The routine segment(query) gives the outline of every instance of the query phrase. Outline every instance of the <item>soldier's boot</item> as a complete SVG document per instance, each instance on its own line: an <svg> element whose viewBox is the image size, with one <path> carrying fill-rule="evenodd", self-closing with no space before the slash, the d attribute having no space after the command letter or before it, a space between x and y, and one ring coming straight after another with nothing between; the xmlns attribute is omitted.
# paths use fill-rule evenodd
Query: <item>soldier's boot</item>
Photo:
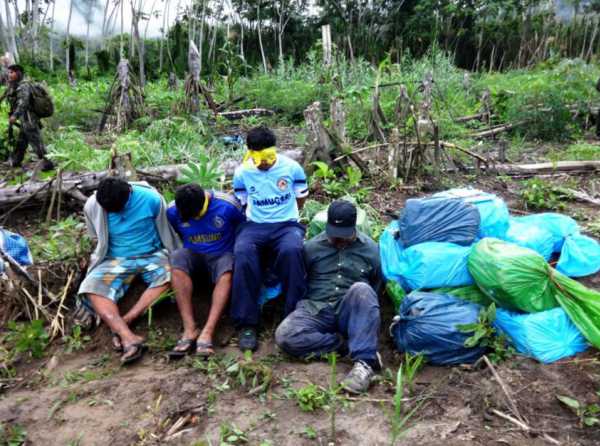
<svg viewBox="0 0 600 446"><path fill-rule="evenodd" d="M40 128L36 128L28 132L28 138L29 142L34 149L39 159L41 164L40 169L42 171L48 171L54 169L54 163L45 156L47 155L41 134Z"/></svg>
<svg viewBox="0 0 600 446"><path fill-rule="evenodd" d="M21 166L25 155L26 149L28 145L28 141L26 137L20 133L18 138L15 144L14 150L12 152L9 157L9 163L10 167L17 168Z"/></svg>

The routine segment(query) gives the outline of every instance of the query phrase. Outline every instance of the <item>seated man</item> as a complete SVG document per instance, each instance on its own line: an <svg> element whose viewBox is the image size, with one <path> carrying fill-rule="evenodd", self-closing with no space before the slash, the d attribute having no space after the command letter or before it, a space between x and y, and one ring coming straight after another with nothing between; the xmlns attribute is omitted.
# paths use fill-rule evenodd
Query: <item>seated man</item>
<svg viewBox="0 0 600 446"><path fill-rule="evenodd" d="M260 260L269 255L275 273L282 284L282 291L285 296L285 315L293 311L298 300L303 298L305 291L305 271L302 254L302 246L305 230L298 222L300 209L308 194L306 175L298 162L276 152L276 137L268 128L258 127L249 131L246 140L248 151L243 163L236 170L233 182L234 192L243 204L247 205L246 214L248 221L242 225L235 242L234 253L235 264L234 269L231 314L239 333L239 346L241 350L257 350L256 331L260 318L259 297L263 276Z"/></svg>
<svg viewBox="0 0 600 446"><path fill-rule="evenodd" d="M141 337L133 333L128 325L139 316L168 289L171 278L168 252L179 247L179 240L169 224L166 215L166 203L158 192L145 183L129 183L119 178L106 178L100 182L97 192L88 199L84 208L84 213L90 235L98 241L91 259L87 275L80 287L79 294L84 294L84 304L91 306L112 331L115 350L123 352L121 363L129 363L141 357L145 348ZM116 303L125 293L134 278L138 273L149 286L134 306L122 318Z"/></svg>
<svg viewBox="0 0 600 446"><path fill-rule="evenodd" d="M276 342L281 349L290 355L303 358L335 352L345 355L348 351L355 366L341 384L348 392L361 393L367 391L376 370L381 368L377 346L380 321L379 301L375 290L379 288L381 281L378 245L364 234L356 230L357 211L355 205L343 200L332 202L328 210L328 220L325 231L305 243L304 251L307 273L308 291L305 299L299 302L296 309L278 327L275 334Z"/></svg>
<svg viewBox="0 0 600 446"><path fill-rule="evenodd" d="M171 255L172 275L172 284L183 323L183 335L170 355L171 358L180 358L196 349L196 353L203 356L213 355L213 333L229 297L231 290L235 233L240 222L245 220L240 203L232 196L220 192L204 191L198 184L187 184L177 189L175 197L175 205L168 208L167 215L170 223L183 240L183 248L177 250ZM192 304L193 278L202 271L209 272L214 286L211 306L207 321L201 333L198 333L194 317Z"/></svg>

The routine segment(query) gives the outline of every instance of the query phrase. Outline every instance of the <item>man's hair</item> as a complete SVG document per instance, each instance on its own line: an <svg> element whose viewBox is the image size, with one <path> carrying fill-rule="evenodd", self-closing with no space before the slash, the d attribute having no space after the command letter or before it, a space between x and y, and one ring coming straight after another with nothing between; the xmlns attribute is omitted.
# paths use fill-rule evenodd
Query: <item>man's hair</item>
<svg viewBox="0 0 600 446"><path fill-rule="evenodd" d="M175 196L175 203L178 211L183 221L188 221L198 215L198 214L203 208L205 200L205 192L202 187L194 183L191 183L180 186L176 191Z"/></svg>
<svg viewBox="0 0 600 446"><path fill-rule="evenodd" d="M251 129L247 134L246 141L249 150L261 150L272 147L276 145L276 138L273 132L269 128L262 126Z"/></svg>
<svg viewBox="0 0 600 446"><path fill-rule="evenodd" d="M118 178L110 177L102 180L99 185L96 194L96 201L108 212L119 212L123 210L129 198L131 191L131 186L125 180Z"/></svg>
<svg viewBox="0 0 600 446"><path fill-rule="evenodd" d="M23 77L25 73L23 66L16 64L14 64L7 67L7 70L17 72L19 73L20 77Z"/></svg>

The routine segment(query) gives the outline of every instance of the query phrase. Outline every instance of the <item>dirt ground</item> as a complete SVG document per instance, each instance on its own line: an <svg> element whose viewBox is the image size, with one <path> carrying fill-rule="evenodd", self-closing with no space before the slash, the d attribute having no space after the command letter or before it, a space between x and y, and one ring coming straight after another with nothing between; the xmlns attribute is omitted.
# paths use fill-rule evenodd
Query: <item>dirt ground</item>
<svg viewBox="0 0 600 446"><path fill-rule="evenodd" d="M221 322L217 342L217 357L209 362L192 358L168 363L165 353L179 335L180 325L175 304L167 301L156 308L151 327L146 319L140 320L134 329L147 338L150 350L140 363L120 368L117 355L111 351L109 332L103 327L97 328L82 351L67 353L64 345L56 342L39 362L24 358L17 366L17 376L0 386L0 422L6 426L19 426L27 431L27 445L217 445L222 444L281 445L391 445L394 386L393 379L402 359L395 351L387 330L394 312L388 299L383 296L380 347L386 369L367 395L358 397L337 396L335 404L307 412L301 410L294 391L313 383L327 390L333 369L324 361L300 362L284 356L273 345L273 331L279 319L279 306L266 311L260 349L248 363L237 350L233 328L226 318ZM501 381L514 401L516 410L489 368L482 362L470 367L425 367L418 372L410 392L404 394L402 414L410 414L396 445L595 445L600 443L600 427L582 427L579 417L558 401L557 395L569 396L584 405L600 404L600 353L593 348L584 353L547 366L518 355L496 366ZM397 212L407 196L448 187L469 185L497 193L505 199L514 212L527 212L520 203L516 183L496 177L483 177L471 182L449 178L439 183L405 190L375 189L372 205L383 214ZM263 373L255 383L250 378L244 383L239 380L239 364L252 364ZM570 201L569 213L579 213L589 220L599 219L598 210ZM208 290L199 290L196 302L199 322L205 319L208 306ZM339 381L350 369L352 364L342 359L335 370ZM600 289L600 274L582 280L587 286ZM23 214L7 226L24 228ZM123 306L130 305L137 293L133 288ZM593 178L578 179L584 190ZM527 426L514 420L518 413ZM335 413L335 435L332 428L332 413ZM268 386L258 389L258 385L266 380Z"/></svg>
<svg viewBox="0 0 600 446"><path fill-rule="evenodd" d="M327 388L332 368L325 362L299 362L283 356L273 347L272 333L278 307L267 315L260 349L252 358L272 371L272 383L265 393L253 393L226 370L227 365L242 360L227 320L222 324L218 341L218 358L208 362L191 358L175 363L166 361L165 346L177 336L179 327L174 304L166 303L156 310L152 327L144 320L135 328L150 340L151 351L139 363L129 367L120 367L115 354L111 352L108 331L101 326L82 352L66 353L63 345L55 345L42 362L22 362L16 380L0 395L0 423L23 426L30 445L90 445L221 444L223 428L227 423L243 432L248 444L299 445L328 444L331 440L331 411L322 408L309 413L301 411L291 391L313 383ZM512 417L513 412L499 384L483 363L470 367L449 368L426 366L417 374L411 392L405 395L404 414L417 407L397 444L445 445L484 445L495 444L518 445L547 444L544 434L566 445L598 445L600 428L580 428L578 418L557 400L556 395L567 395L587 404L600 402L600 353L591 350L548 366L523 357L515 357L497 366L498 373L514 399L518 411L532 429L529 433L495 414L493 410ZM390 445L393 385L384 372L367 396L351 398L340 395L337 402L335 445ZM386 367L395 372L401 357L394 352L387 331L392 308L385 304L380 348ZM339 378L350 370L351 364L343 360L336 366ZM198 312L203 313L207 306L201 305Z"/></svg>

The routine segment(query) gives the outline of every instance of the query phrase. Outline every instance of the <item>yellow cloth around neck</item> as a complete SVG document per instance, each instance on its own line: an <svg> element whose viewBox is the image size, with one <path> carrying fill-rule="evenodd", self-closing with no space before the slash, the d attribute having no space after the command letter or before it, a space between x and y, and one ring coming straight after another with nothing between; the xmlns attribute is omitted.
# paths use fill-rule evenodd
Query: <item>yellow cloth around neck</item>
<svg viewBox="0 0 600 446"><path fill-rule="evenodd" d="M209 202L210 198L208 194L205 194L205 198L203 206L196 218L196 219L200 219L206 214L209 204Z"/></svg>
<svg viewBox="0 0 600 446"><path fill-rule="evenodd" d="M277 158L277 154L276 147L271 147L260 150L248 150L244 157L244 163L250 159L253 161L254 165L258 167L263 161L270 165L274 164Z"/></svg>

